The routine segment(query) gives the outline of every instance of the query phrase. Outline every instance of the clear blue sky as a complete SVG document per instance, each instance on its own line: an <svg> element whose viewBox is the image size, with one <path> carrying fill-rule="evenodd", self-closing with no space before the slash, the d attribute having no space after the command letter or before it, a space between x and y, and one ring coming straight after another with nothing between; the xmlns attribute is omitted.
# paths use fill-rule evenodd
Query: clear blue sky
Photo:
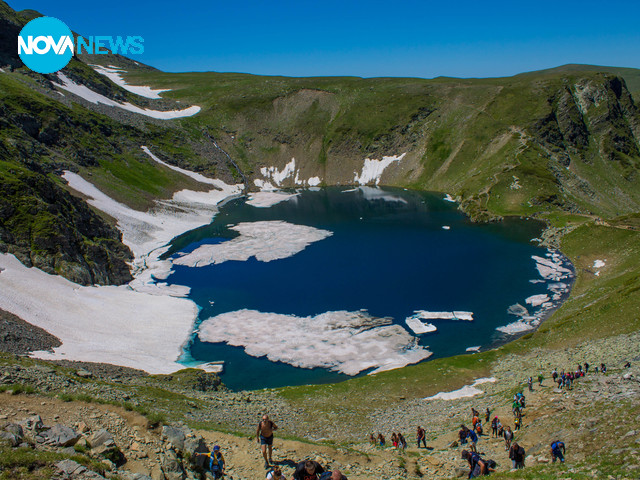
<svg viewBox="0 0 640 480"><path fill-rule="evenodd" d="M134 59L166 71L227 71L274 75L305 76L329 75L434 77L439 76L476 77L503 76L570 63L582 63L640 68L640 2L636 0L596 1L524 1L410 0L364 1L334 0L262 1L177 0L94 2L83 0L7 0L15 10L33 9L62 20L73 30L83 35L139 35L144 38L145 54Z"/></svg>

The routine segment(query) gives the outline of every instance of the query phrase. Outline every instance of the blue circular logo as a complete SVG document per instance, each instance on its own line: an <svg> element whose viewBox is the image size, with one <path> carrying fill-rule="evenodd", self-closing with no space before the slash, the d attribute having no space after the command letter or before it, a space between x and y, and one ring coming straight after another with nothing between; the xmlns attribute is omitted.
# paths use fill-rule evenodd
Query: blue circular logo
<svg viewBox="0 0 640 480"><path fill-rule="evenodd" d="M36 72L43 74L53 73L62 69L68 64L74 52L74 38L70 29L59 19L51 17L39 17L26 24L21 31L18 38L18 52L21 59L27 67Z"/></svg>

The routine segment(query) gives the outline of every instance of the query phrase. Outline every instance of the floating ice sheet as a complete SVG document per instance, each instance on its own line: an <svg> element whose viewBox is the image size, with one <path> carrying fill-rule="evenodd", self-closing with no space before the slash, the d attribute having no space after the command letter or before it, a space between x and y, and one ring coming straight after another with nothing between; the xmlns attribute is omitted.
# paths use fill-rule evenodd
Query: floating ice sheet
<svg viewBox="0 0 640 480"><path fill-rule="evenodd" d="M430 397L425 398L425 400L454 400L462 398L471 397L484 393L484 392L476 387L479 385L486 383L492 383L496 381L496 379L492 377L490 378L481 378L474 381L472 385L468 385L454 391L446 392L440 392Z"/></svg>
<svg viewBox="0 0 640 480"><path fill-rule="evenodd" d="M161 111L142 108L127 102L121 103L113 100L90 89L84 85L78 84L62 73L58 73L58 78L62 83L52 83L57 87L79 96L89 102L96 104L101 104L120 108L131 112L141 114L153 118L165 120L192 116L198 113L202 109L198 106L192 106L182 110Z"/></svg>
<svg viewBox="0 0 640 480"><path fill-rule="evenodd" d="M448 201L446 202L456 203L455 199L449 194L446 194L446 195L443 200Z"/></svg>
<svg viewBox="0 0 640 480"><path fill-rule="evenodd" d="M298 196L298 193L293 194L282 192L278 192L260 191L262 192L251 193L248 200L245 203L249 205L260 208L267 208L282 202L290 200Z"/></svg>
<svg viewBox="0 0 640 480"><path fill-rule="evenodd" d="M410 329L416 334L424 334L433 332L437 331L437 327L432 324L427 322L423 322L415 316L405 318L405 322Z"/></svg>
<svg viewBox="0 0 640 480"><path fill-rule="evenodd" d="M546 294L537 294L539 295L535 295L531 296L526 299L526 303L532 306L532 307L536 307L541 305L549 301L550 297Z"/></svg>
<svg viewBox="0 0 640 480"><path fill-rule="evenodd" d="M175 264L197 267L222 263L230 260L245 261L252 257L263 262L268 262L289 257L299 253L312 243L322 240L332 235L332 232L302 225L296 225L282 221L262 221L258 222L245 222L230 228L240 233L239 237L215 245L202 245L192 252L174 260Z"/></svg>
<svg viewBox="0 0 640 480"><path fill-rule="evenodd" d="M414 317L427 320L437 319L456 320L473 321L473 312L462 311L442 312L432 311L418 310L413 313L415 313Z"/></svg>
<svg viewBox="0 0 640 480"><path fill-rule="evenodd" d="M225 342L231 345L244 347L247 354L257 357L266 356L271 362L280 361L297 367L308 368L320 367L350 375L373 368L373 373L397 368L418 362L430 356L431 352L418 345L415 338L399 325L393 325L390 319L373 317L366 312L334 311L307 317L261 312L253 310L239 310L218 315L203 322L199 330L200 340L207 342Z"/></svg>

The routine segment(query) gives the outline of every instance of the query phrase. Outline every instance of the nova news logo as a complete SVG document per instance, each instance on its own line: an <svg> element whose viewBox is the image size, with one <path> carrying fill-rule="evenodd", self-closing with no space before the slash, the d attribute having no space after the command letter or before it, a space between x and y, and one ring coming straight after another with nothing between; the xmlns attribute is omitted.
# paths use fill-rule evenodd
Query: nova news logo
<svg viewBox="0 0 640 480"><path fill-rule="evenodd" d="M128 54L144 54L143 38L139 36L118 37L104 36L91 36L86 39L78 36L75 46L72 31L61 21L52 17L40 17L31 21L24 26L18 37L18 54L26 66L37 73L46 74L58 71L65 67L69 62L74 53L101 54L113 53Z"/></svg>

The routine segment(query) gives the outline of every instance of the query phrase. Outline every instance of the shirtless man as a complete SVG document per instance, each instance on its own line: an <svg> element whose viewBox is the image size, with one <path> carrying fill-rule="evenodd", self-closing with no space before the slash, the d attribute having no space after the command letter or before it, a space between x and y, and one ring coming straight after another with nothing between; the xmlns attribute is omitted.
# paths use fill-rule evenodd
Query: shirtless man
<svg viewBox="0 0 640 480"><path fill-rule="evenodd" d="M256 436L258 442L261 446L262 453L265 461L265 468L269 468L270 463L273 463L272 456L273 437L273 433L278 427L269 418L266 414L262 416L262 421L258 424ZM268 447L268 458L267 455L267 445Z"/></svg>

